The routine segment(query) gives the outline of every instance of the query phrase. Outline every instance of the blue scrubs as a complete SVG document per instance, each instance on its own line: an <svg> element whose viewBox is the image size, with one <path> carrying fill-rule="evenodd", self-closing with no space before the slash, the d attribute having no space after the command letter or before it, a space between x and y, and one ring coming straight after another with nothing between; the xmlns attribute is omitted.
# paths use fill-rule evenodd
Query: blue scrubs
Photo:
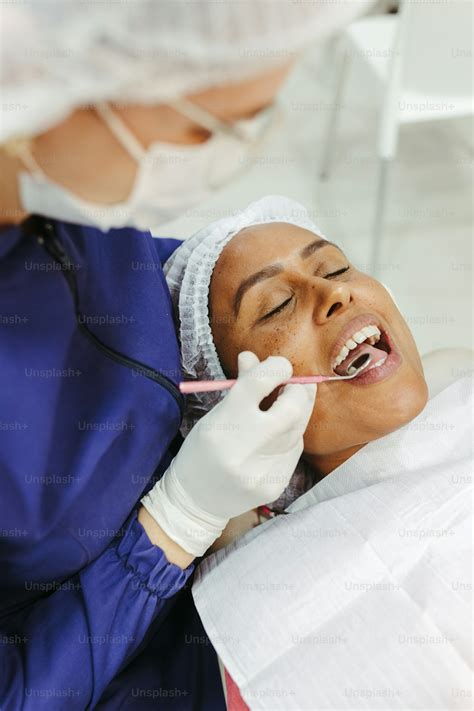
<svg viewBox="0 0 474 711"><path fill-rule="evenodd" d="M31 218L24 225L0 232L0 466L2 482L0 509L0 707L8 711L20 709L149 708L189 710L226 709L216 656L193 606L190 588L193 565L184 571L168 562L160 548L151 545L136 516L140 498L164 471L176 446L183 401L176 386L181 377L179 351L162 264L178 243L173 240L155 240L148 234L125 228L102 233L95 229Z"/></svg>

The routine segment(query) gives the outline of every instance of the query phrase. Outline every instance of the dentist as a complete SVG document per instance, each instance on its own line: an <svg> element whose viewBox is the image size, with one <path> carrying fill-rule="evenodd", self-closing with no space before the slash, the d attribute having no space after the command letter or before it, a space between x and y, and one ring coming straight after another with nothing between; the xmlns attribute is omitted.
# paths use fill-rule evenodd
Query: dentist
<svg viewBox="0 0 474 711"><path fill-rule="evenodd" d="M162 264L174 248L174 241L153 239L147 230L201 203L249 162L272 124L272 103L297 51L312 38L341 24L369 3L357 2L350 7L288 2L141 2L83 4L49 0L2 7L2 107L0 131L0 468L0 704L4 709L121 708L225 709L216 657L193 607L186 583L193 570L193 559L204 554L232 517L277 497L288 483L303 448L302 437L316 397L313 386L287 386L266 413L258 403L291 375L291 364L282 357L256 364L252 353L239 356L239 382L219 406L201 420L180 449L176 438L183 410L179 351Z"/></svg>

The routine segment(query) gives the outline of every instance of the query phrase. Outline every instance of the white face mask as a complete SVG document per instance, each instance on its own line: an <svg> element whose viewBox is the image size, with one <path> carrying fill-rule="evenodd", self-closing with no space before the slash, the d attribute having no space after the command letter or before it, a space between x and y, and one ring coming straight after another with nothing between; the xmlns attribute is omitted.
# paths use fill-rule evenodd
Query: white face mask
<svg viewBox="0 0 474 711"><path fill-rule="evenodd" d="M148 229L172 220L192 207L205 201L220 187L251 166L257 149L268 135L269 124L275 125L275 107L271 107L252 118L229 124L223 122L184 99L171 104L179 111L199 123L213 133L206 142L196 145L179 145L157 142L144 149L117 114L106 103L96 107L97 112L120 143L136 162L138 167L131 193L125 201L111 205L98 204L80 198L45 175L27 148L19 155L29 171L19 174L19 189L22 206L28 212L82 225L94 226L104 231L125 226Z"/></svg>

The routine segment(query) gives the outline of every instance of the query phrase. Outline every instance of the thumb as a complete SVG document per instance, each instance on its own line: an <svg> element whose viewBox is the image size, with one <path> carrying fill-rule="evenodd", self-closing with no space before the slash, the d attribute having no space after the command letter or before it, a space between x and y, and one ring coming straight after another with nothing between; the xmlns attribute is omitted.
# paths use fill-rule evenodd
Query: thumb
<svg viewBox="0 0 474 711"><path fill-rule="evenodd" d="M250 351L243 351L238 354L238 375L240 376L254 367L260 363L259 359L257 355Z"/></svg>

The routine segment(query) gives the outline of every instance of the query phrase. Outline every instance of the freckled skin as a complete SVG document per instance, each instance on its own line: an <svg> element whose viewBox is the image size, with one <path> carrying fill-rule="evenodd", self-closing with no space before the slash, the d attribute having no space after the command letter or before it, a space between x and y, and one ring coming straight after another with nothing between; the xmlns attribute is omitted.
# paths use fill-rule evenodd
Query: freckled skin
<svg viewBox="0 0 474 711"><path fill-rule="evenodd" d="M342 329L354 317L369 312L375 314L389 333L403 359L402 365L387 380L360 388L344 382L319 383L315 407L304 437L305 457L322 477L330 472L365 444L401 427L419 414L427 402L428 393L420 357L410 330L387 291L378 281L350 266L349 272L327 279L326 275L350 265L344 253L329 245L302 261L298 251L315 240L314 233L282 222L245 228L228 243L217 262L211 281L210 294L211 325L217 350L226 375L236 377L238 352L251 349L261 360L270 355L284 355L292 362L294 375L331 374L331 351ZM255 272L274 263L282 264L285 271L250 288L243 297L238 314L234 315L233 300L240 283ZM258 320L290 298L290 304L265 322ZM268 408L275 397L275 393L264 401L262 409Z"/></svg>

